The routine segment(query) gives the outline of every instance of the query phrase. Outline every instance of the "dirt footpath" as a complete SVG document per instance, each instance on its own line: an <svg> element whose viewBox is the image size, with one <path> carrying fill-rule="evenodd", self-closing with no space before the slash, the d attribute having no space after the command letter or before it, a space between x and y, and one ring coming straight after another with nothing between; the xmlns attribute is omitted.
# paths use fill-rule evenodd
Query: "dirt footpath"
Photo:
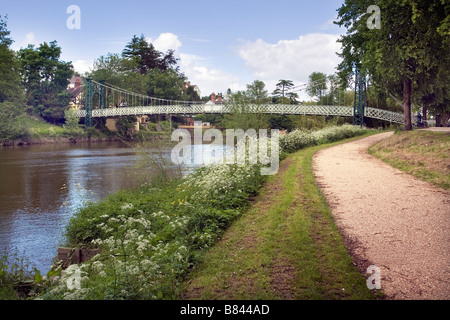
<svg viewBox="0 0 450 320"><path fill-rule="evenodd" d="M369 265L375 265L381 269L381 286L388 299L450 299L450 192L419 180L390 166L366 153L370 146L390 136L392 132L379 134L319 151L314 157L313 165L316 178L323 191L330 206L337 225L345 239L346 243L361 271L365 273Z"/></svg>

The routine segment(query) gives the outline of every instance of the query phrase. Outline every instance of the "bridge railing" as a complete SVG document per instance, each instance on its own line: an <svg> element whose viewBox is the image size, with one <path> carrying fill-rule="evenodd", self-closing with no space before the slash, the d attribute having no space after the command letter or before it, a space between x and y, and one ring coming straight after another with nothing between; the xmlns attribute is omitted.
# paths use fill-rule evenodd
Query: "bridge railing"
<svg viewBox="0 0 450 320"><path fill-rule="evenodd" d="M134 115L148 115L177 114L188 115L204 113L218 114L235 112L250 113L284 114L299 115L343 116L353 117L353 107L349 106L306 105L294 105L272 104L262 105L252 104L243 106L229 104L219 105L196 104L190 105L174 105L152 106L117 107L113 108L97 109L92 110L92 118L105 117L110 117ZM365 108L365 116L368 117L387 121L393 123L398 123L402 124L404 121L404 114L373 108ZM81 118L86 116L86 110L77 110L77 116Z"/></svg>

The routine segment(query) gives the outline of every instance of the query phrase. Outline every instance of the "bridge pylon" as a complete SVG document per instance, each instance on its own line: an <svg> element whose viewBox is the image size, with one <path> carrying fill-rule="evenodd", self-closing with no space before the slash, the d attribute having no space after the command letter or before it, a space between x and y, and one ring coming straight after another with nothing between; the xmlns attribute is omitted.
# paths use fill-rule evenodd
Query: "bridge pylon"
<svg viewBox="0 0 450 320"><path fill-rule="evenodd" d="M353 116L353 125L364 126L364 120L365 110L367 106L366 78L364 74L363 74L359 65L357 65L355 69L355 93L354 97Z"/></svg>
<svg viewBox="0 0 450 320"><path fill-rule="evenodd" d="M86 80L86 89L85 87L86 92L85 111L86 109L85 125L91 128L93 124L92 121L93 99L95 94L98 94L98 109L102 109L106 108L106 92L104 84L104 80L101 80L100 83L93 83L92 78L88 77Z"/></svg>

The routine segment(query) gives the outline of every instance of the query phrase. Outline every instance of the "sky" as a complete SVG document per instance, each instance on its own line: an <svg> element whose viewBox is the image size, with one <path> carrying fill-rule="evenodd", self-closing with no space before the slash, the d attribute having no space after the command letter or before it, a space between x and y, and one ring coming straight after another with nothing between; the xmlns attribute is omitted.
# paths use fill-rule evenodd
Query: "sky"
<svg viewBox="0 0 450 320"><path fill-rule="evenodd" d="M280 79L292 80L297 87L307 83L309 74L316 71L334 75L340 59L336 53L340 51L340 45L335 41L346 31L333 24L343 0L240 0L214 1L136 0L120 1L90 0L1 0L0 16L8 15L7 26L15 43L10 47L15 51L30 44L37 45L56 40L62 51L61 60L72 62L76 71L82 73L91 70L96 59L109 53L121 53L133 35L143 35L160 51L174 50L179 62L180 71L184 73L190 82L198 86L203 96L221 92L243 90L255 80L263 80L270 94ZM73 16L77 13L69 9L72 5L79 7L79 16ZM303 91L299 91L300 98L307 99Z"/></svg>

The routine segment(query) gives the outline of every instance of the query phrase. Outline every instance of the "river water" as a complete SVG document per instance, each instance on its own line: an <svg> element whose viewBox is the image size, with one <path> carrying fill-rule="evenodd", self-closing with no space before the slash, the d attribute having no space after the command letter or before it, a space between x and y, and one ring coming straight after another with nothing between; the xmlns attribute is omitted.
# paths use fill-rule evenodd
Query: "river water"
<svg viewBox="0 0 450 320"><path fill-rule="evenodd" d="M5 252L9 255L16 253L21 257L25 257L30 263L44 274L50 269L58 247L63 245L65 226L74 213L85 205L87 201L98 201L119 190L140 184L135 179L136 165L140 156L132 147L120 142L100 142L102 143L36 145L16 147L0 147L0 258ZM185 172L192 171L195 166L185 167ZM199 147L209 153L207 144ZM198 147L193 145L193 153ZM170 156L170 148L165 155Z"/></svg>
<svg viewBox="0 0 450 320"><path fill-rule="evenodd" d="M134 166L138 155L126 145L118 142L100 143L40 145L26 146L0 149L0 253L17 253L22 257L26 257L32 265L44 273L48 271L56 254L58 248L63 242L64 227L74 212L88 201L97 201L119 190L130 186L130 180L126 179L127 169Z"/></svg>

